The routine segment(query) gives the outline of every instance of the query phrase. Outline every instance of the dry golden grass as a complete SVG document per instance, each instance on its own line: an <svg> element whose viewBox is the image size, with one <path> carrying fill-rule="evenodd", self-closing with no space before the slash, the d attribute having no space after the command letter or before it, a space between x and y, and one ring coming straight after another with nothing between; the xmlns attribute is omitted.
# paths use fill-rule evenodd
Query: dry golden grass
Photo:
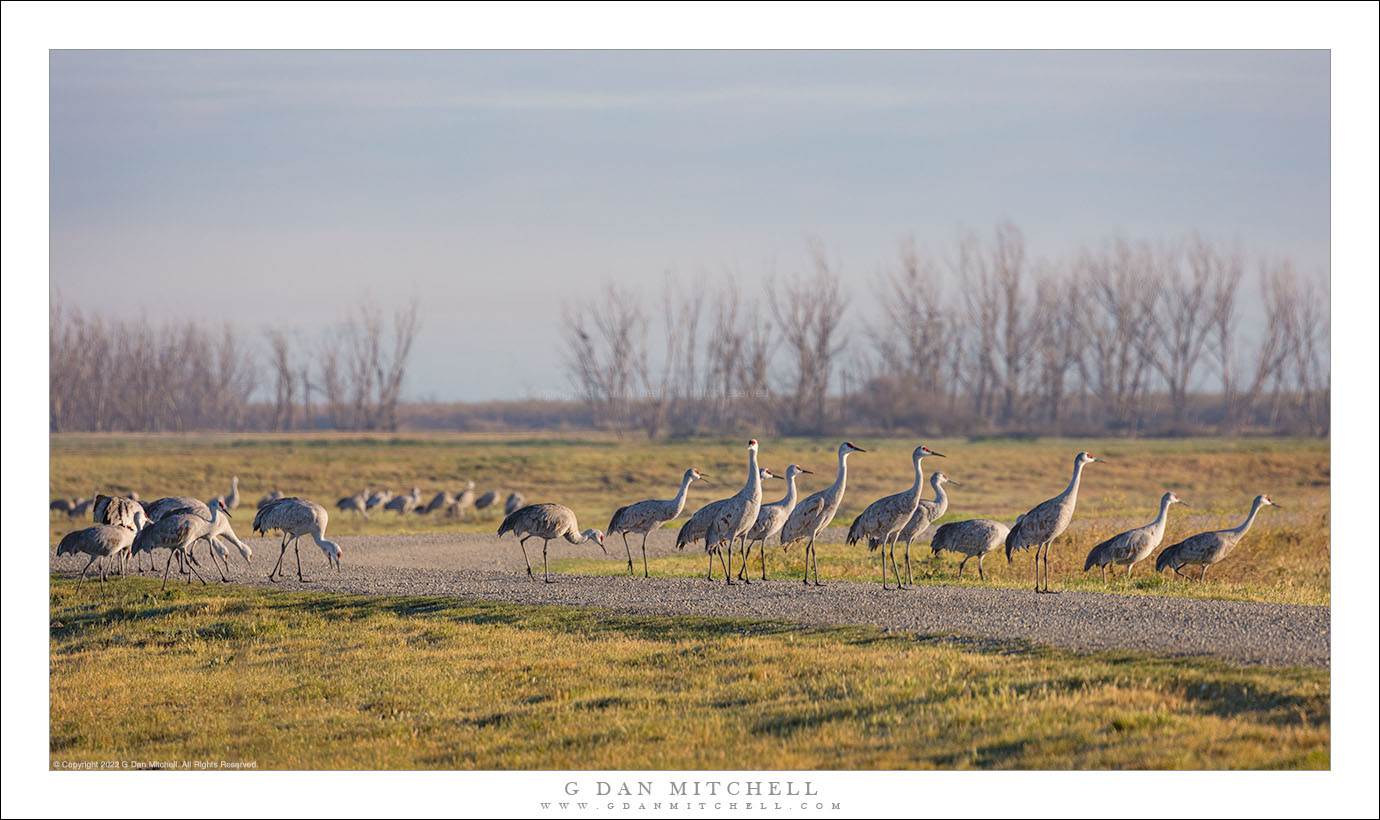
<svg viewBox="0 0 1380 820"><path fill-rule="evenodd" d="M819 628L723 619L622 616L595 611L421 598L376 598L224 587L157 590L157 581L131 577L111 584L105 596L56 577L51 584L50 757L62 761L200 759L257 762L259 768L672 769L951 768L1329 768L1330 676L1328 670L1237 668L1213 661L1151 658L1131 653L1077 653L1028 646L973 647L942 638L890 637L870 628Z"/></svg>

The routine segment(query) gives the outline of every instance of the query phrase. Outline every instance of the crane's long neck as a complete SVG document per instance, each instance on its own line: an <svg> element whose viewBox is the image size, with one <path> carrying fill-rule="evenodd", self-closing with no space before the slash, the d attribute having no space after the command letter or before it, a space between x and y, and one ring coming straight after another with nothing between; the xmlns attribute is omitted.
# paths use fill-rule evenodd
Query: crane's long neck
<svg viewBox="0 0 1380 820"><path fill-rule="evenodd" d="M795 474L788 472L787 478L787 492L781 502L788 508L793 508L797 499L796 476Z"/></svg>
<svg viewBox="0 0 1380 820"><path fill-rule="evenodd" d="M1263 505L1262 501L1257 500L1253 505L1247 517L1243 523L1232 531L1238 538L1242 536L1249 530L1253 523L1259 510Z"/></svg>
<svg viewBox="0 0 1380 820"><path fill-rule="evenodd" d="M746 497L760 499L761 495L761 482L756 449L749 449L748 480L743 492Z"/></svg>
<svg viewBox="0 0 1380 820"><path fill-rule="evenodd" d="M839 496L843 493L846 486L846 477L847 471L846 464L849 451L845 450L841 450L838 455L839 463L836 480L830 489L830 494L835 497Z"/></svg>
<svg viewBox="0 0 1380 820"><path fill-rule="evenodd" d="M1070 483L1062 495L1064 497L1068 498L1071 502L1076 501L1077 494L1081 478L1081 473L1086 463L1080 460L1075 462L1075 465Z"/></svg>
<svg viewBox="0 0 1380 820"><path fill-rule="evenodd" d="M941 510L947 511L947 493L937 473L932 480L932 486L936 493L935 502Z"/></svg>
<svg viewBox="0 0 1380 820"><path fill-rule="evenodd" d="M1160 510L1158 516L1152 524L1152 531L1156 533L1162 533L1167 523L1167 512L1172 503L1171 497L1166 497L1162 499Z"/></svg>
<svg viewBox="0 0 1380 820"><path fill-rule="evenodd" d="M688 496L688 489L694 480L693 474L687 474L684 478L678 494L674 498L672 502L674 509L673 518L678 517L683 510Z"/></svg>
<svg viewBox="0 0 1380 820"><path fill-rule="evenodd" d="M572 544L579 544L584 543L592 538L593 530L578 531L571 529L564 534L565 539Z"/></svg>
<svg viewBox="0 0 1380 820"><path fill-rule="evenodd" d="M909 493L918 499L923 483L923 472L922 467L923 455L916 457L914 461L915 477L913 485Z"/></svg>

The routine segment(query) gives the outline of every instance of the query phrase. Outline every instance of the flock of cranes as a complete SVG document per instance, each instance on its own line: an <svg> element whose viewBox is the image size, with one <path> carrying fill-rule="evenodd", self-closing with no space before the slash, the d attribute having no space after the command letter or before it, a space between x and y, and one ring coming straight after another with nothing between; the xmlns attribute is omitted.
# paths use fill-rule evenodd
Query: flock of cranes
<svg viewBox="0 0 1380 820"><path fill-rule="evenodd" d="M748 442L746 482L735 495L703 505L678 529L676 550L703 542L711 581L716 557L727 585L734 585L733 565L735 544L740 556L737 580L752 584L748 561L753 543L759 547L761 579L767 579L766 543L776 537L783 550L804 543L804 584L820 586L815 542L833 522L845 495L849 455L868 452L848 441L839 444L837 474L833 484L798 501L797 478L813 472L793 463L782 476L760 466L758 441ZM204 540L222 580L227 580L232 545L251 567L253 550L237 537L230 525L231 511L241 503L237 476L229 493L204 502L192 497L169 497L142 503L135 494L55 501L51 509L91 511L96 525L67 534L59 544L58 555L90 555L78 583L98 560L102 585L112 562L134 561L139 571L142 554L167 549L163 572L165 588L174 558L189 582L193 573L206 584L197 567L194 548ZM1032 550L1036 592L1049 593L1048 552L1072 521L1084 467L1100 460L1083 451L1075 456L1072 477L1063 492L1034 506L1011 524L981 518L946 523L933 531L930 547L935 555L947 550L964 556L957 569L960 580L967 561L976 556L981 579L985 556L1004 546L1009 564L1021 550ZM946 485L963 486L943 472L931 473L928 482L935 497L924 498L925 457L948 457L921 444L910 454L915 476L910 488L869 503L850 525L846 541L851 545L866 541L869 551L881 551L882 588L902 590L912 583L911 542L927 534L950 507ZM298 578L303 581L299 541L308 534L338 572L343 549L325 536L329 520L326 509L314 501L273 492L261 499L251 527L258 534L281 533L280 553L268 579L282 578L287 547L294 547ZM530 577L535 577L525 544L534 537L543 541L543 581L551 582L547 564L549 543L560 538L574 545L594 541L607 553L604 531L580 528L573 510L554 502L526 505L520 492L507 496L498 536L512 532L518 539ZM606 533L622 535L629 575L636 575L628 534L641 534L643 577L649 577L646 548L648 534L683 515L692 485L709 477L696 468L686 469L674 498L642 500L616 509ZM338 501L337 508L367 518L371 509L426 513L444 510L460 516L469 508L496 507L500 494L494 490L477 497L473 481L458 493L440 492L426 504L418 487L403 495L366 489ZM1235 528L1195 534L1162 550L1155 563L1157 573L1167 568L1186 578L1184 566L1200 565L1199 581L1241 541L1263 506L1278 506L1267 495L1258 495L1243 523ZM1083 570L1098 566L1106 582L1108 567L1125 566L1128 580L1135 565L1147 559L1165 538L1170 506L1184 503L1176 493L1165 492L1154 521L1115 535L1091 548ZM763 482L783 479L787 490L781 499L763 503ZM904 581L895 558L896 545L904 540Z"/></svg>

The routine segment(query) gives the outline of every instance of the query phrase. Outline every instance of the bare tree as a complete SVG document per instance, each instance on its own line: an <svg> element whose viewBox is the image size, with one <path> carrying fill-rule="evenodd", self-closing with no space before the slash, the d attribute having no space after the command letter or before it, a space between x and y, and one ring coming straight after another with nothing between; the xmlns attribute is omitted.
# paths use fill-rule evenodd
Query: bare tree
<svg viewBox="0 0 1380 820"><path fill-rule="evenodd" d="M1188 390L1214 330L1212 317L1227 308L1215 302L1231 295L1219 285L1239 263L1238 255L1223 252L1200 237L1195 237L1186 252L1167 251L1158 272L1163 286L1164 309L1152 314L1151 330L1160 344L1160 354L1149 359L1168 387L1174 428L1182 431L1187 419Z"/></svg>
<svg viewBox="0 0 1380 820"><path fill-rule="evenodd" d="M769 304L776 322L776 329L791 360L793 372L785 392L789 399L784 405L785 432L802 434L822 433L826 430L826 398L836 362L846 343L840 329L848 301L841 293L837 275L831 270L822 246L816 242L811 244L811 257L814 273L812 277L777 282L769 280L767 290Z"/></svg>
<svg viewBox="0 0 1380 820"><path fill-rule="evenodd" d="M1080 315L1087 337L1086 354L1082 360L1083 376L1100 401L1103 411L1116 429L1134 433L1138 431L1144 407L1143 399L1153 355L1154 314L1158 306L1161 289L1154 275L1153 254L1149 247L1118 238L1110 249L1096 255L1085 254L1082 259L1084 289L1092 296L1091 303Z"/></svg>
<svg viewBox="0 0 1380 820"><path fill-rule="evenodd" d="M275 397L272 424L273 428L279 430L291 430L294 426L296 380L294 376L294 366L290 351L290 343L287 335L282 329L274 328L267 331L266 335L270 353L269 359L275 380Z"/></svg>
<svg viewBox="0 0 1380 820"><path fill-rule="evenodd" d="M564 334L567 346L567 368L578 391L590 403L596 417L602 425L620 431L632 427L632 390L639 370L645 363L647 320L639 298L611 282L605 285L602 298L567 307L564 313Z"/></svg>

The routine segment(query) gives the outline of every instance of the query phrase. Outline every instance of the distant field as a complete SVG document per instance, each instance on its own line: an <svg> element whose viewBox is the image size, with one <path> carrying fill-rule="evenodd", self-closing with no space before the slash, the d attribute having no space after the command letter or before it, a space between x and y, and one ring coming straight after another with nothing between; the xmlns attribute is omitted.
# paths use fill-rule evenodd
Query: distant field
<svg viewBox="0 0 1380 820"><path fill-rule="evenodd" d="M424 597L370 597L193 584L159 592L157 580L130 577L98 589L55 577L50 582L50 757L55 761L204 759L255 762L260 769L444 768L475 769L933 769L1329 769L1330 672L1325 669L1235 667L1216 661L1156 658L1127 652L1076 653L1023 644L977 646L945 636L885 635L870 627L809 628L782 622L616 615L592 609L535 607Z"/></svg>
<svg viewBox="0 0 1380 820"><path fill-rule="evenodd" d="M1065 488L1075 452L1085 448L1104 461L1086 468L1075 522L1049 553L1052 584L1066 587L1311 604L1330 603L1330 452L1326 440L935 440L924 441L950 457L926 459L926 471L943 470L964 486L951 488L950 521L979 516L1007 521ZM735 493L745 480L745 436L649 442L600 434L521 436L490 434L74 435L51 436L51 493L53 498L135 490L147 499L168 495L210 496L228 492L230 475L239 475L245 505L234 518L236 528L247 532L255 500L271 489L315 499L332 511L332 534L494 530L502 514L473 512L463 521L434 516L380 514L368 523L335 512L334 500L365 487L403 492L417 485L427 498L442 489L456 492L472 479L478 492L519 490L531 501L557 501L575 509L582 526L604 527L615 508L636 500L673 496L683 470L694 465L712 476L713 486L693 485L687 514L705 502ZM1082 575L1083 560L1090 546L1117 531L1152 520L1165 490L1178 492L1192 508L1173 507L1165 544L1197 531L1239 525L1256 493L1268 493L1283 509L1265 508L1243 544L1199 586L1171 576L1154 578L1152 560L1139 566L1129 585L1120 579L1104 588L1097 572ZM909 454L917 439L858 439L854 442L870 452L851 456L847 498L834 524L844 526L870 501L910 486ZM802 496L834 481L836 440L763 439L761 464L783 472L790 462L815 471L801 482ZM878 555L839 544L820 548L820 571L825 580L879 581ZM996 552L985 561L989 586L1026 586L1032 582L1029 555L1020 555L1011 566ZM949 554L933 560L920 539L911 552L919 581L951 583L959 558ZM705 556L697 553L656 560L652 572L689 575L704 572ZM777 546L768 548L768 569L780 578L800 575L799 549L783 554ZM616 561L558 561L561 571L620 572L626 566ZM49 535L54 542L77 523L54 513ZM784 482L771 482L764 493L771 500L784 493ZM967 564L976 584L976 561Z"/></svg>

